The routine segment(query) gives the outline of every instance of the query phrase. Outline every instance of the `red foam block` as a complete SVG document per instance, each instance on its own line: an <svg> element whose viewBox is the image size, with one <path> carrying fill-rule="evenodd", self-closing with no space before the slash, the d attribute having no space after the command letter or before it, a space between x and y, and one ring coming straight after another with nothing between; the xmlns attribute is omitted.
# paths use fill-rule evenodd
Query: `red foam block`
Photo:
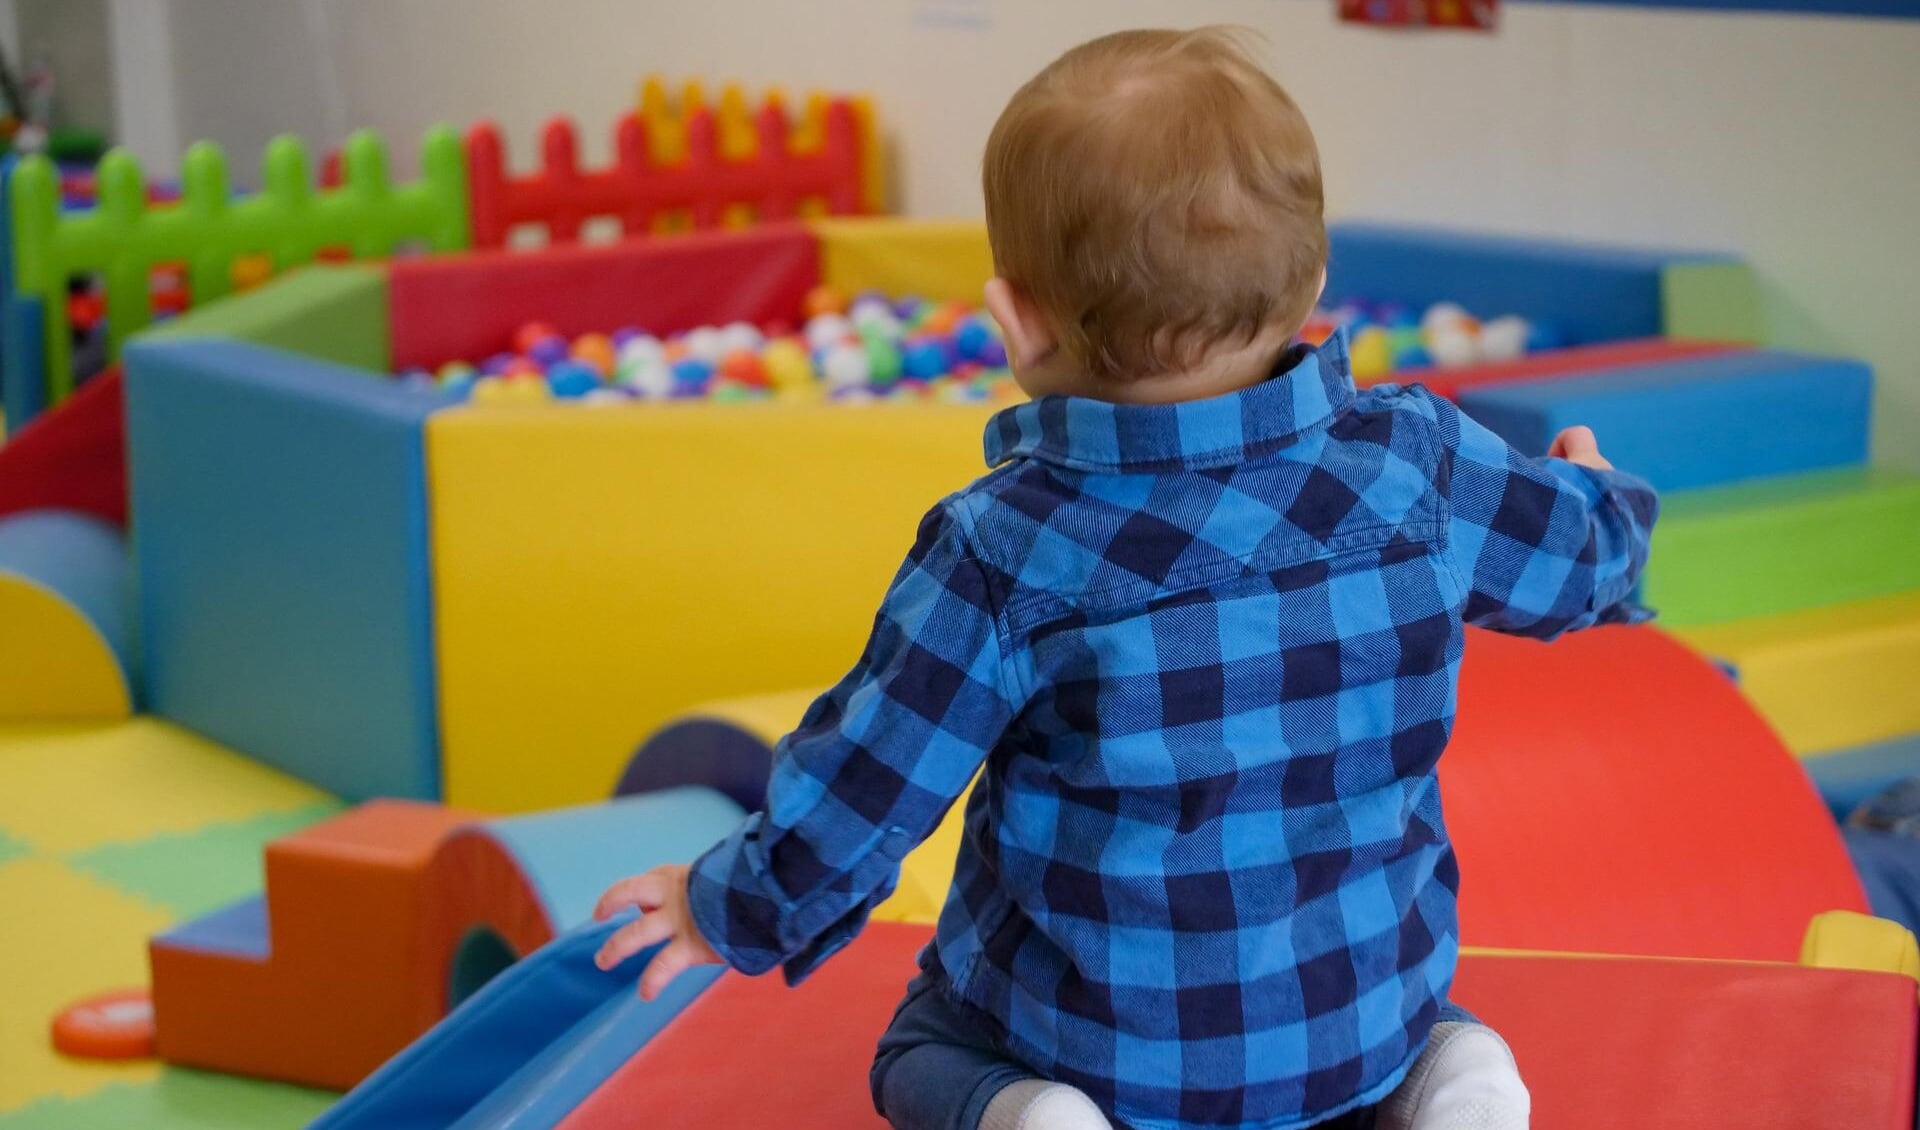
<svg viewBox="0 0 1920 1130"><path fill-rule="evenodd" d="M704 233L609 245L553 247L537 251L489 252L393 261L390 268L390 305L395 367L432 366L451 359L479 360L508 346L515 328L539 320L568 336L633 324L659 334L739 320L757 323L794 319L805 295L820 279L818 242L804 226L778 225L749 231Z"/></svg>
<svg viewBox="0 0 1920 1130"><path fill-rule="evenodd" d="M0 447L0 516L46 508L80 511L124 528L128 514L122 369L116 364L85 383L69 399L22 427Z"/></svg>
<svg viewBox="0 0 1920 1130"><path fill-rule="evenodd" d="M1408 383L1421 383L1441 397L1456 399L1464 391L1485 386L1584 374L1604 370L1752 348L1738 343L1651 338L1578 346L1530 355L1508 361L1482 364L1453 369L1434 369L1392 378Z"/></svg>

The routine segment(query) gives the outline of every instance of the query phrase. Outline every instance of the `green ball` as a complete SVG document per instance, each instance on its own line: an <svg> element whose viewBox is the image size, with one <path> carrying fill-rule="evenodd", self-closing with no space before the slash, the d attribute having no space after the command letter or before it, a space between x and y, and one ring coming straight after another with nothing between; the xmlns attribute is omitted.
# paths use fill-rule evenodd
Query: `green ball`
<svg viewBox="0 0 1920 1130"><path fill-rule="evenodd" d="M902 354L892 341L881 335L876 335L865 339L865 348L870 370L870 381L877 385L889 385L900 378L902 371Z"/></svg>

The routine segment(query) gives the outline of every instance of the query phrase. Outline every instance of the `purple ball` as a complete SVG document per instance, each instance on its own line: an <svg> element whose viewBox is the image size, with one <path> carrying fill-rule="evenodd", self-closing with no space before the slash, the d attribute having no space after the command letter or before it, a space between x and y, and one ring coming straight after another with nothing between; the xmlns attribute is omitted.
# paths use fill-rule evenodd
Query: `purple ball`
<svg viewBox="0 0 1920 1130"><path fill-rule="evenodd" d="M982 345L977 356L971 359L989 369L1005 368L1008 360L1005 344L998 338L990 336L988 341Z"/></svg>
<svg viewBox="0 0 1920 1130"><path fill-rule="evenodd" d="M500 352L489 357L480 365L480 370L484 375L497 376L504 374L518 359L515 354L508 352Z"/></svg>
<svg viewBox="0 0 1920 1130"><path fill-rule="evenodd" d="M567 358L569 354L569 343L564 337L555 335L541 339L530 349L528 357L543 366L551 366Z"/></svg>
<svg viewBox="0 0 1920 1130"><path fill-rule="evenodd" d="M615 349L619 350L634 340L647 335L645 330L631 326L623 326L613 332L610 340Z"/></svg>

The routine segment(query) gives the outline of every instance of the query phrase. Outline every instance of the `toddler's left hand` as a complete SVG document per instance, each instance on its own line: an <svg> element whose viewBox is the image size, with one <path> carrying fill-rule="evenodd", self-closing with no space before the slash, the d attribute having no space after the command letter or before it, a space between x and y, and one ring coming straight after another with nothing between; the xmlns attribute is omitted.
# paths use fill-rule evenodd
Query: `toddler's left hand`
<svg viewBox="0 0 1920 1130"><path fill-rule="evenodd" d="M693 965L723 962L700 933L691 915L688 893L689 866L668 864L615 883L599 898L593 917L602 921L630 906L642 910L642 917L612 934L595 956L596 965L606 971L652 944L667 942L646 966L638 986L642 999L652 1002L676 976Z"/></svg>

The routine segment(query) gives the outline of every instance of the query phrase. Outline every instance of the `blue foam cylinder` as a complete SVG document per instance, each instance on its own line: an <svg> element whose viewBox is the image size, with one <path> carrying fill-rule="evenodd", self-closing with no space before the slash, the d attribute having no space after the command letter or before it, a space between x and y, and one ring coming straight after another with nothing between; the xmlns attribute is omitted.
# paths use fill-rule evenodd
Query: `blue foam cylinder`
<svg viewBox="0 0 1920 1130"><path fill-rule="evenodd" d="M1868 798L1897 782L1912 777L1920 777L1920 733L1804 759L1801 764L1837 820L1842 820Z"/></svg>
<svg viewBox="0 0 1920 1130"><path fill-rule="evenodd" d="M555 927L565 929L587 921L600 894L615 880L667 863L688 863L730 833L745 815L742 807L710 788L684 787L597 803L487 821L486 830L514 857L533 888L538 892Z"/></svg>
<svg viewBox="0 0 1920 1130"><path fill-rule="evenodd" d="M118 660L131 692L138 693L138 675L132 571L126 539L116 527L84 514L45 509L0 518L0 573L16 575L59 596L84 616Z"/></svg>
<svg viewBox="0 0 1920 1130"><path fill-rule="evenodd" d="M1616 466L1643 477L1662 490L1710 486L1751 478L1862 464L1868 456L1873 375L1864 363L1774 351L1743 351L1606 370L1593 374L1466 389L1460 396L1461 409L1528 455L1544 454L1555 435L1566 426L1592 426L1604 453Z"/></svg>

